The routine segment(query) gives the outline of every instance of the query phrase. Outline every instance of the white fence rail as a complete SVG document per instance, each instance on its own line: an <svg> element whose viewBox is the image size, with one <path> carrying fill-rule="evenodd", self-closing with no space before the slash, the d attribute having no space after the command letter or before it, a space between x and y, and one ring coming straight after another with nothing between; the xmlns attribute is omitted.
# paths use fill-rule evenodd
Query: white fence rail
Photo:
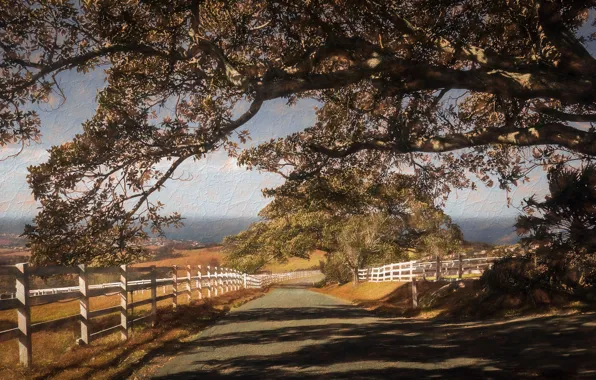
<svg viewBox="0 0 596 380"><path fill-rule="evenodd" d="M77 267L31 267L26 263L16 265L0 266L0 276L15 276L16 293L5 299L0 299L0 311L13 309L17 311L18 327L0 332L0 342L12 339L18 339L20 363L28 367L32 361L31 337L34 332L67 322L80 321L81 326L80 342L87 345L94 340L113 333L120 332L122 340L128 340L128 331L132 324L142 320L150 320L154 327L157 323L157 302L172 299L173 309L177 308L179 296L186 295L188 301L195 297L198 299L214 297L243 288L260 288L278 282L314 275L320 271L305 271L266 275L249 275L229 268L207 267L204 273L201 266L143 267L129 267L125 265L118 267L98 268L81 265ZM31 306L78 299L80 303L80 313L63 318L34 324L31 323ZM79 286L39 289L30 289L31 279L35 276L59 275L70 274L78 277ZM120 324L100 331L92 332L90 319L113 313L120 313ZM120 305L97 310L90 310L89 299L93 297L115 295L120 294ZM108 283L90 284L90 275L99 273L104 274L119 274L120 281ZM128 310L144 305L151 305L150 313L133 321ZM133 301L134 294L150 291L150 298ZM129 280L131 273L139 273L150 278L138 280ZM165 271L170 273L171 277L157 278L157 271ZM163 295L157 296L160 287Z"/></svg>
<svg viewBox="0 0 596 380"><path fill-rule="evenodd" d="M358 275L360 281L378 282L395 281L410 281L414 278L429 277L443 277L457 275L460 279L463 275L470 274L481 274L492 265L493 261L498 257L483 257L481 258L474 258L440 261L442 260L421 262L422 261L412 261L388 264L384 266L360 269Z"/></svg>

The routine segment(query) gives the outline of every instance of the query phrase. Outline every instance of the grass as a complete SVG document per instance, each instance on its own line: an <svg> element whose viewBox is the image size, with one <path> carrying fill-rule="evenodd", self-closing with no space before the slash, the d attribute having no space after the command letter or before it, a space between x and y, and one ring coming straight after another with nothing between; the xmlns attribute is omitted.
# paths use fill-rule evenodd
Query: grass
<svg viewBox="0 0 596 380"><path fill-rule="evenodd" d="M382 299L395 291L405 284L402 282L363 282L355 286L351 283L341 285L335 284L326 286L322 288L314 289L313 290L357 303L364 301L373 301Z"/></svg>
<svg viewBox="0 0 596 380"><path fill-rule="evenodd" d="M265 271L270 271L274 273L301 270L312 269L314 268L319 269L319 261L324 261L326 253L318 250L311 253L309 259L296 258L296 257L288 259L288 261L284 263L270 263L261 269Z"/></svg>
<svg viewBox="0 0 596 380"><path fill-rule="evenodd" d="M175 250L175 256L158 260L144 262L133 265L135 266L144 267L153 265L160 266L171 266L175 265L180 266L191 265L195 266L200 265L204 268L209 265L213 267L223 265L225 259L225 255L222 251L222 247L220 246L211 247L191 250Z"/></svg>
<svg viewBox="0 0 596 380"><path fill-rule="evenodd" d="M553 296L549 304L535 304L527 299L523 299L508 295L490 295L483 290L479 280L475 279L464 279L463 281L449 282L417 281L417 287L419 308L413 309L411 283L389 282L368 282L360 283L355 288L352 284L338 285L329 285L322 288L312 290L342 298L384 316L413 317L427 319L435 318L466 319L505 318L533 315L553 315L574 314L593 310L596 305L573 299L568 296L559 295Z"/></svg>
<svg viewBox="0 0 596 380"><path fill-rule="evenodd" d="M261 290L241 290L207 300L185 302L186 296L179 297L181 302L176 312L171 309L171 301L162 301L158 306L159 325L155 328L149 328L145 325L135 326L128 341L121 342L117 333L98 340L87 346L75 346L75 341L79 336L79 323L73 323L59 328L49 329L33 334L33 357L34 365L30 370L18 366L18 350L16 340L0 343L0 349L3 353L0 357L0 379L20 378L35 379L73 379L77 378L96 379L117 379L131 376L139 371L148 371L152 367L147 364L159 362L161 356L174 349L184 340L191 338L227 311L261 295ZM95 330L119 324L119 314L113 314L100 319L95 324ZM44 306L44 318L47 313L61 314L57 309L62 306L64 314L71 313L70 306L52 304ZM118 297L98 297L91 309L116 301ZM147 312L150 306L135 309L135 317Z"/></svg>

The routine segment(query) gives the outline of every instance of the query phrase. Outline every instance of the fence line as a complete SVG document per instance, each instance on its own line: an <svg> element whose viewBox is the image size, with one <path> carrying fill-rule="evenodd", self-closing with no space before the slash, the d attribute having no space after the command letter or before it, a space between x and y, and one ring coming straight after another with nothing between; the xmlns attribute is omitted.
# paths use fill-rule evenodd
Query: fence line
<svg viewBox="0 0 596 380"><path fill-rule="evenodd" d="M437 261L411 261L388 264L383 266L361 269L358 272L359 281L379 282L394 281L410 281L415 278L426 277L431 277L440 278L446 276L457 275L460 279L465 274L481 274L492 265L493 261L498 257L489 257L462 259L460 255L459 259L453 260L442 261L438 258Z"/></svg>
<svg viewBox="0 0 596 380"><path fill-rule="evenodd" d="M128 331L133 323L150 319L152 327L157 325L157 302L172 299L173 309L177 306L179 296L185 295L190 303L193 290L197 290L199 299L204 298L203 290L207 290L206 298L209 298L241 289L266 287L274 283L310 276L320 273L319 271L300 271L281 274L261 275L251 275L229 268L207 266L205 275L200 266L170 267L130 267L125 265L118 267L89 267L83 264L76 267L30 267L27 263L23 264L0 266L0 276L16 276L16 296L8 299L0 299L0 311L16 309L18 318L18 327L0 332L0 342L17 338L19 343L19 360L25 366L30 366L32 362L32 352L31 337L34 332L70 321L80 321L80 344L88 344L97 339L120 331L122 341L128 339ZM31 324L31 306L76 299L80 300L80 314L54 320ZM29 290L31 277L53 275L57 274L71 274L78 275L79 286ZM92 332L90 321L94 318L120 312L120 324L98 331ZM89 298L120 294L120 305L91 311ZM120 274L120 281L93 285L89 284L89 274ZM132 320L128 312L136 307L151 304L151 310L148 315ZM150 298L134 302L132 297L139 292L143 293L147 289L151 290ZM129 281L130 273L140 273L151 276L149 279ZM157 273L159 269L171 271L171 277L157 279ZM164 293L158 297L158 287L162 287ZM166 293L167 285L171 285L171 293ZM178 271L185 271L184 276L179 276ZM198 275L193 276L193 268Z"/></svg>

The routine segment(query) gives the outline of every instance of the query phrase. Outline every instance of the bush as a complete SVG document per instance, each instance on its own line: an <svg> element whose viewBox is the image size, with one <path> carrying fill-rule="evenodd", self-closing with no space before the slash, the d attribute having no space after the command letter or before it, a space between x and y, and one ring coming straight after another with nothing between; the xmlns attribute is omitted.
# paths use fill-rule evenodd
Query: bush
<svg viewBox="0 0 596 380"><path fill-rule="evenodd" d="M497 293L518 294L529 294L535 289L543 289L548 290L552 288L552 273L545 264L534 265L534 262L527 256L521 257L506 257L495 261L491 269L485 271L481 278L482 284L491 292Z"/></svg>
<svg viewBox="0 0 596 380"><path fill-rule="evenodd" d="M328 254L326 262L320 261L320 268L322 273L324 273L328 282L337 282L341 284L350 282L353 278L351 270L347 266L341 256L334 254Z"/></svg>

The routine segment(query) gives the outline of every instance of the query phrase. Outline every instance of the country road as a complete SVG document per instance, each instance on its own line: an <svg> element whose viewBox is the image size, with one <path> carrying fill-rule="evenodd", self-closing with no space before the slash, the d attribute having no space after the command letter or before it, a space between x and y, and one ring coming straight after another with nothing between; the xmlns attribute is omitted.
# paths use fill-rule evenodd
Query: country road
<svg viewBox="0 0 596 380"><path fill-rule="evenodd" d="M555 379L596 378L596 314L588 314L565 317L546 317L511 320L459 323L442 323L437 321L379 318L366 311L329 296L310 291L300 286L287 285L275 289L263 297L248 303L233 311L190 343L154 375L156 379L214 379L225 378L294 379L321 379L456 378L475 379L550 378Z"/></svg>

